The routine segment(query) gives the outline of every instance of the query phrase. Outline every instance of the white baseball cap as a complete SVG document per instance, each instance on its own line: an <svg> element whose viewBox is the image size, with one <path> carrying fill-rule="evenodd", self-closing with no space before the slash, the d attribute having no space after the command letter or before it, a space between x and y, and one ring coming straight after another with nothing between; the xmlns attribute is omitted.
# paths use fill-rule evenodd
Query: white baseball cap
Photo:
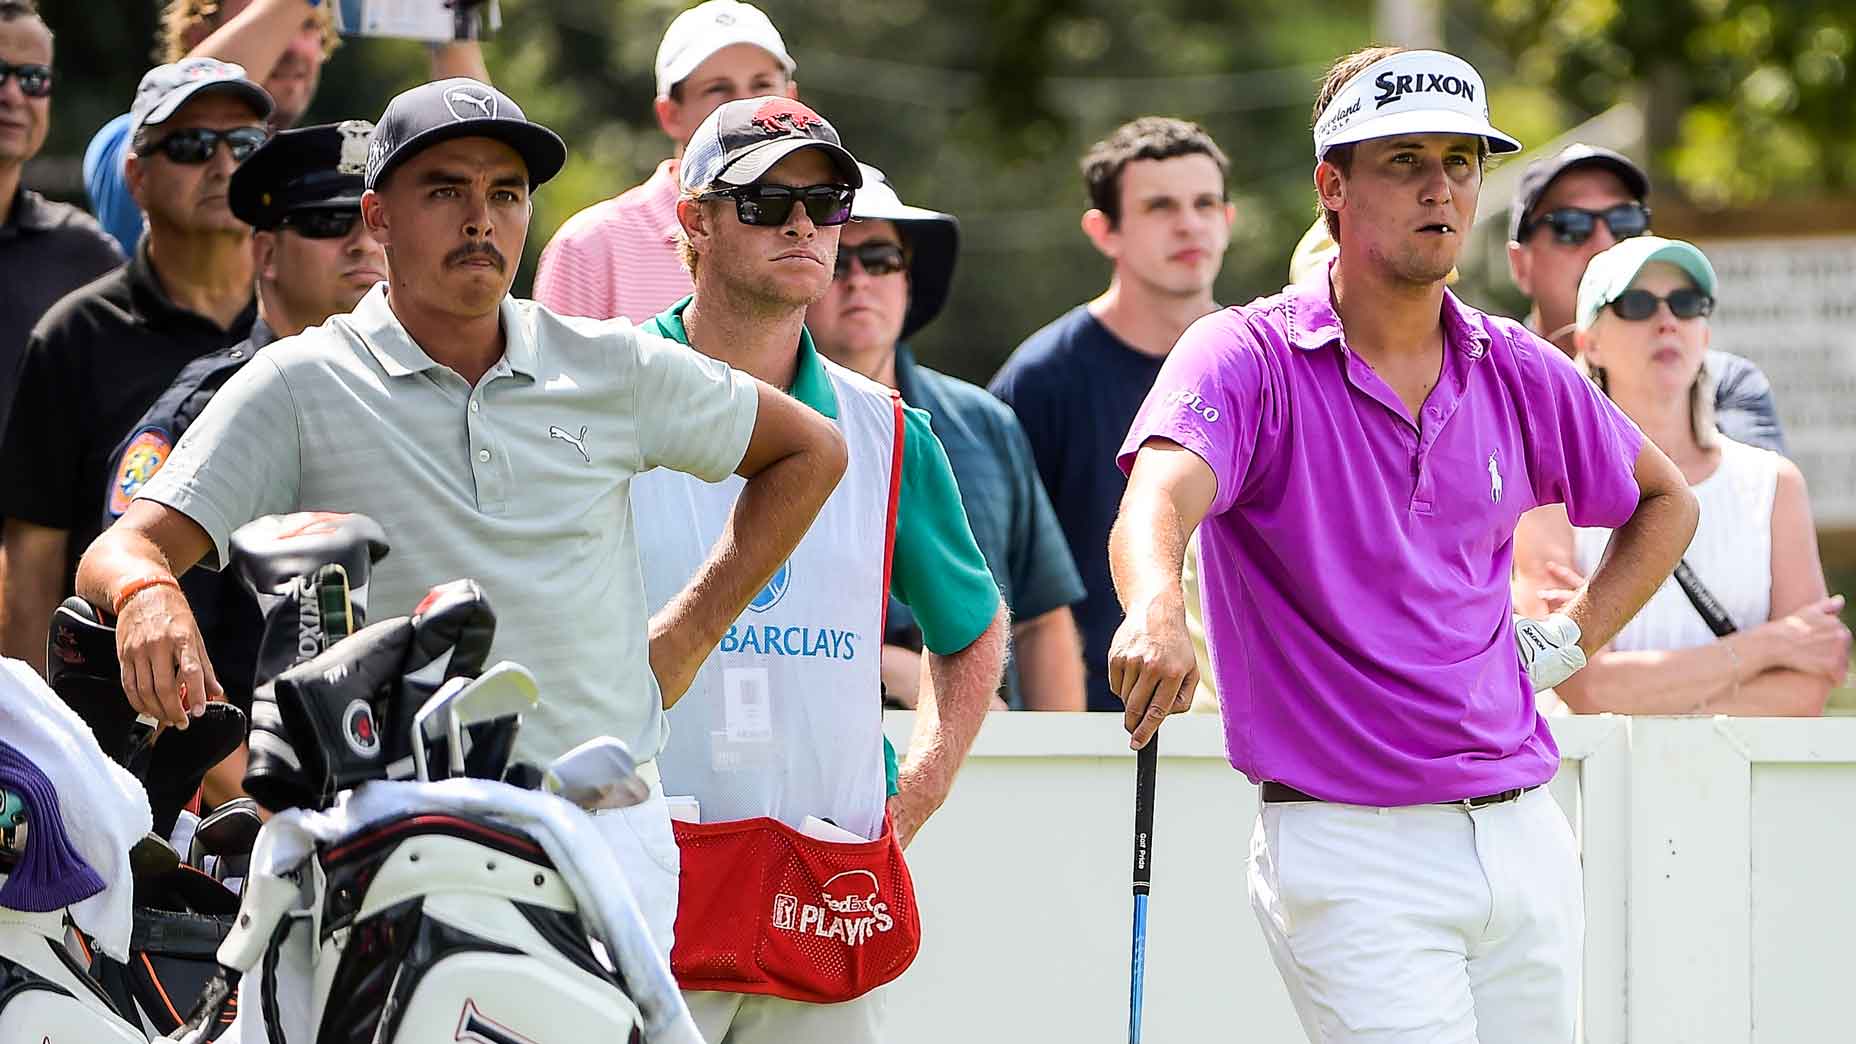
<svg viewBox="0 0 1856 1044"><path fill-rule="evenodd" d="M674 19L663 37L655 59L656 88L658 96L668 96L671 88L689 76L707 59L722 49L735 44L751 44L766 51L780 61L790 78L796 70L796 64L787 51L781 36L768 17L754 5L737 0L709 0L683 12Z"/></svg>
<svg viewBox="0 0 1856 1044"><path fill-rule="evenodd" d="M1347 81L1314 123L1314 153L1318 161L1333 146L1403 134L1422 133L1453 133L1483 137L1494 155L1520 151L1522 144L1492 126L1484 81L1470 64L1459 57L1441 51L1419 50L1396 53L1372 64Z"/></svg>

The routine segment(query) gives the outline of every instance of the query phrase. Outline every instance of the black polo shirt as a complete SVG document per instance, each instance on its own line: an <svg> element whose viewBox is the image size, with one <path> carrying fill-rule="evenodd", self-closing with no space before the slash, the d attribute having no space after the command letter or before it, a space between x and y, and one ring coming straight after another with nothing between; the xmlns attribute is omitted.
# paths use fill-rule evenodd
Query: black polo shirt
<svg viewBox="0 0 1856 1044"><path fill-rule="evenodd" d="M68 531L63 593L69 595L78 560L97 534L116 477L113 456L118 444L191 360L245 340L255 317L255 300L226 328L174 304L162 288L150 262L146 236L128 264L58 301L33 330L26 347L15 402L0 447L0 515Z"/></svg>
<svg viewBox="0 0 1856 1044"><path fill-rule="evenodd" d="M32 327L57 300L122 264L123 258L115 244L89 215L72 206L51 201L22 187L16 191L7 220L0 224L0 309L0 431L12 400L16 374Z"/></svg>

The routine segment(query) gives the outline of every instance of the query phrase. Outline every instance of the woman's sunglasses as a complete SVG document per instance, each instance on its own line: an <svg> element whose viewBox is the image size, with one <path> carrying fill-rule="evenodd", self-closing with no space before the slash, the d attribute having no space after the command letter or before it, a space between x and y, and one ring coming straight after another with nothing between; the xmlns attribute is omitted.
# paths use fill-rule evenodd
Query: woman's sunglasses
<svg viewBox="0 0 1856 1044"><path fill-rule="evenodd" d="M291 211L280 219L279 224L306 238L315 239L331 239L347 237L360 216L359 206L344 208L314 208Z"/></svg>
<svg viewBox="0 0 1856 1044"><path fill-rule="evenodd" d="M225 142L235 162L242 162L268 140L268 132L262 127L247 126L221 130L206 128L192 128L176 131L150 144L149 149L160 151L171 163L192 165L203 164L211 159L221 141Z"/></svg>
<svg viewBox="0 0 1856 1044"><path fill-rule="evenodd" d="M906 261L902 248L896 243L875 241L852 247L840 246L834 268L834 278L844 278L849 274L851 258L855 258L865 272L872 277L886 276L904 270Z"/></svg>
<svg viewBox="0 0 1856 1044"><path fill-rule="evenodd" d="M779 185L755 184L713 190L702 194L699 199L729 198L734 201L738 220L745 225L764 227L779 227L786 224L795 202L802 204L813 224L820 226L842 225L850 220L855 191L848 186L832 184L798 187Z"/></svg>
<svg viewBox="0 0 1856 1044"><path fill-rule="evenodd" d="M1651 211L1641 203L1632 202L1617 205L1599 211L1576 208L1560 208L1539 216L1528 223L1521 236L1523 242L1537 229L1544 226L1552 230L1555 241L1564 245L1584 244L1594 233L1599 222L1604 222L1616 240L1621 240L1641 236L1649 231Z"/></svg>
<svg viewBox="0 0 1856 1044"><path fill-rule="evenodd" d="M1666 297L1659 297L1644 289L1629 289L1607 304L1622 320L1641 321L1655 316L1659 303L1667 303L1672 314L1679 319L1690 319L1710 315L1715 304L1712 297L1694 288L1681 288L1673 291Z"/></svg>
<svg viewBox="0 0 1856 1044"><path fill-rule="evenodd" d="M28 97L35 98L47 97L52 93L53 83L53 71L51 65L41 64L13 64L0 60L0 86L3 86L9 76L17 77L21 93Z"/></svg>

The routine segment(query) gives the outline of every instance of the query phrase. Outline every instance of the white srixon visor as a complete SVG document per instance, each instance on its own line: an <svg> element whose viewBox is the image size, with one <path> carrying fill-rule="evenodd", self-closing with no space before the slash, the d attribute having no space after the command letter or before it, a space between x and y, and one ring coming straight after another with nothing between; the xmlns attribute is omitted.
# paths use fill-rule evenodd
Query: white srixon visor
<svg viewBox="0 0 1856 1044"><path fill-rule="evenodd" d="M1317 119L1313 131L1315 157L1319 160L1333 146L1404 134L1449 133L1477 136L1486 139L1492 154L1519 152L1521 144L1492 126L1485 86L1476 69L1459 57L1439 51L1421 50L1397 53L1371 65L1348 81Z"/></svg>

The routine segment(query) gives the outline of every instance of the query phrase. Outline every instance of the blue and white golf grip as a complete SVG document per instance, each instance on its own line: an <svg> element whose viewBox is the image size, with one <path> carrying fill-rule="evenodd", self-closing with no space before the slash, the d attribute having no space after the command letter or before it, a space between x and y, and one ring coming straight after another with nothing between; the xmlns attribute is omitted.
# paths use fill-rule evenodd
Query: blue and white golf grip
<svg viewBox="0 0 1856 1044"><path fill-rule="evenodd" d="M1147 910L1151 878L1151 849L1155 784L1157 765L1157 732L1137 754L1137 773L1135 799L1134 852L1132 876L1133 910L1132 945L1130 976L1129 1044L1140 1044L1143 1007Z"/></svg>

